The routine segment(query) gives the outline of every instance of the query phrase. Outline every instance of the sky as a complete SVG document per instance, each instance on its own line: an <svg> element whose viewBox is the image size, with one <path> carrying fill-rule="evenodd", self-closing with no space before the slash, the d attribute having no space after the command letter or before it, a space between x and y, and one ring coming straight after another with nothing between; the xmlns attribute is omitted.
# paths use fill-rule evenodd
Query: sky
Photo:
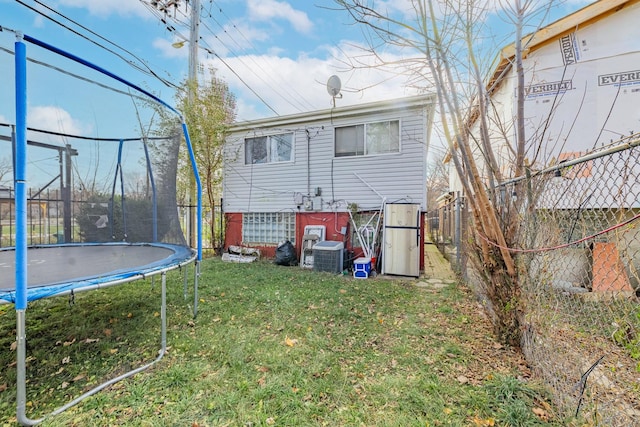
<svg viewBox="0 0 640 427"><path fill-rule="evenodd" d="M393 78L374 70L349 71L345 63L349 57L363 57L357 47L366 44L361 27L355 25L345 11L338 10L334 2L326 0L201 0L201 23L198 61L202 70L215 69L218 76L226 81L237 98L237 120L243 120L329 108L332 100L326 89L327 78L335 74L341 78L343 87L342 98L337 100L337 105L348 105L415 94L417 89L408 88L404 77ZM177 49L171 43L189 38L188 24L190 12L184 0L177 1L179 8L171 7L166 15L150 6L150 0L0 0L0 26L17 30L80 56L110 70L172 102L174 90L148 74L140 72L115 55L89 42L46 17L50 17L83 35L87 35L130 61L140 63L142 59L158 76L177 84L188 75L189 45ZM377 1L380 8L399 11L407 7L407 0ZM554 13L559 16L587 3L574 0L562 3ZM5 31L0 36L0 46L9 48L15 39ZM2 55L0 59L5 64L10 57ZM384 49L382 54L393 55L390 49ZM67 18L87 28L82 29ZM103 39L91 34L87 30L93 31ZM128 50L135 58L119 48Z"/></svg>
<svg viewBox="0 0 640 427"><path fill-rule="evenodd" d="M228 84L237 101L237 121L298 113L331 108L332 102L326 84L331 75L337 75L342 81L341 97L335 100L337 107L415 95L420 90L409 86L406 77L393 75L369 68L353 70L346 63L354 59L370 64L360 48L368 43L362 27L354 24L351 17L331 0L201 0L201 20L198 45L198 75L202 80L211 69ZM175 89L189 74L189 42L177 49L172 44L190 39L189 26L190 9L185 0L174 1L179 7L170 7L165 14L151 3L168 4L167 0L0 0L0 75L0 123L14 123L13 57L15 30L80 57L152 93L170 104L175 106ZM73 134L105 136L122 135L135 130L137 117L141 115L139 103L132 102L131 89L27 42L28 70L28 125ZM493 59L499 48L511 42L508 36L512 31L499 16L500 0L487 0L496 13L487 24L490 34L485 34L488 60ZM555 20L588 4L586 0L560 0L545 22ZM376 7L390 12L404 20L411 0L375 0ZM387 59L397 59L403 54L389 46L380 46L378 53ZM1 149L0 156L9 152Z"/></svg>

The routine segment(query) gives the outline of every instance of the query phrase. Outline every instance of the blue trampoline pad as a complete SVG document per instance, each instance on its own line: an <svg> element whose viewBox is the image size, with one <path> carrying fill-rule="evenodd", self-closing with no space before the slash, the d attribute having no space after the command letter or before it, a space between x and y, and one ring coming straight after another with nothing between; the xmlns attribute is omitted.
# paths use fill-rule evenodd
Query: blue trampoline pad
<svg viewBox="0 0 640 427"><path fill-rule="evenodd" d="M194 260L195 255L190 248L178 245L156 244L105 243L107 244L73 244L30 247L27 252L27 300L32 301L75 290L79 291L120 283L181 266ZM0 249L0 303L15 303L15 248Z"/></svg>

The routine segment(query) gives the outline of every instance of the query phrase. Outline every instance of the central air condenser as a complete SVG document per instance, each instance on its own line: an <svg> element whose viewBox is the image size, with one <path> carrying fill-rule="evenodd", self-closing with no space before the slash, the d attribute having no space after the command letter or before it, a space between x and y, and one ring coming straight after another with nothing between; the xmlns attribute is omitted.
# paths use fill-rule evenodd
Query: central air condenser
<svg viewBox="0 0 640 427"><path fill-rule="evenodd" d="M343 242L335 241L321 241L313 246L313 271L328 272L339 274L343 272L343 258L344 246Z"/></svg>

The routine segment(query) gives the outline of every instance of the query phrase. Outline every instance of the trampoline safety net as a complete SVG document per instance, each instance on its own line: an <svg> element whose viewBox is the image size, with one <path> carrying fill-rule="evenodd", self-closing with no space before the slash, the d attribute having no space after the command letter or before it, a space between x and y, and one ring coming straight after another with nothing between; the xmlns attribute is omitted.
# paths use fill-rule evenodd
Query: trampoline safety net
<svg viewBox="0 0 640 427"><path fill-rule="evenodd" d="M63 55L52 55L46 44L27 38L26 72L27 102L26 127L26 223L24 228L28 249L28 287L57 285L70 286L69 282L86 281L95 276L116 275L116 279L127 271L143 274L172 263L182 263L194 257L183 231L190 217L188 197L193 180L194 172L187 147L188 136L176 110L128 82ZM0 107L0 272L12 281L0 284L0 300L13 303L11 293L14 289L15 259L20 220L16 210L17 192L16 177L20 146L16 133L19 128L19 113L13 110L13 103L7 102L5 107ZM15 53L8 44L0 53L0 70L4 77L0 82L0 93L16 96L16 69L11 58ZM83 269L55 278L54 269L79 268L84 265L99 264L96 271ZM29 300L51 295L57 292L47 292L41 295L29 294ZM38 272L37 263L48 263L47 269ZM155 248L155 255L150 250L133 252L133 248Z"/></svg>

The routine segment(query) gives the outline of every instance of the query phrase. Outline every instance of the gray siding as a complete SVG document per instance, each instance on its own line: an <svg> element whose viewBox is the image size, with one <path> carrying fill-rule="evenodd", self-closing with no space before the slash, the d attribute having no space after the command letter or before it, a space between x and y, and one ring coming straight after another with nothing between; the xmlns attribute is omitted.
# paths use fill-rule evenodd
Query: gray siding
<svg viewBox="0 0 640 427"><path fill-rule="evenodd" d="M327 118L306 117L304 122L292 123L288 126L285 119L279 119L278 125L270 128L266 122L254 129L246 125L241 130L233 132L227 139L224 174L224 208L226 212L259 212L298 211L296 195L313 195L318 186L321 190L322 205L318 207L318 198L314 199L314 211L345 211L349 204L356 203L360 209L379 209L384 197L388 203L398 201L418 203L426 209L426 158L431 103L423 101L419 106L358 114L356 109L339 117ZM386 120L400 120L400 153L371 156L359 156L334 158L334 127ZM294 130L294 157L292 162L249 165L244 164L244 137L281 133Z"/></svg>

